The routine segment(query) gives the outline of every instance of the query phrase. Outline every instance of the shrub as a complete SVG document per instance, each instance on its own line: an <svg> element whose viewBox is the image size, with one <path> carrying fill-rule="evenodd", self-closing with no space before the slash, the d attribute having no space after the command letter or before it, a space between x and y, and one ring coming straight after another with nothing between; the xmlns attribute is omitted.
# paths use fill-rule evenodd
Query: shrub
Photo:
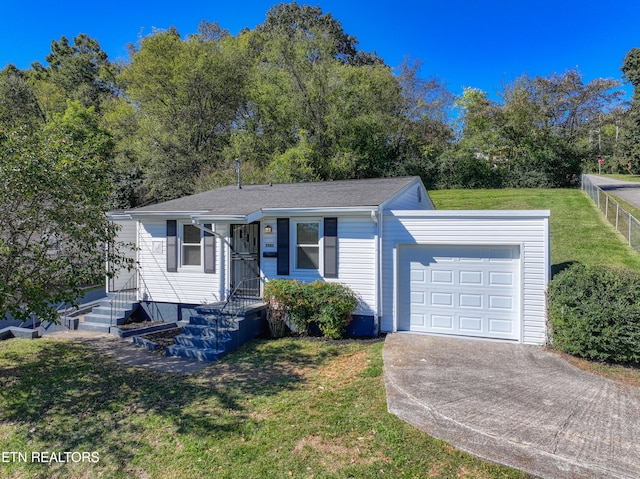
<svg viewBox="0 0 640 479"><path fill-rule="evenodd" d="M357 298L354 292L344 284L315 281L311 283L304 283L293 280L284 280L276 279L266 282L264 290L264 299L269 302L269 316L273 331L278 321L287 321L294 326L297 332L301 334L309 334L310 329L314 324L327 338L336 339L344 336L352 314L357 304Z"/></svg>
<svg viewBox="0 0 640 479"><path fill-rule="evenodd" d="M593 360L640 364L640 273L625 269L617 269L601 266L587 266L575 264L559 274L549 283L548 296L549 320L551 336L554 347L569 354Z"/></svg>

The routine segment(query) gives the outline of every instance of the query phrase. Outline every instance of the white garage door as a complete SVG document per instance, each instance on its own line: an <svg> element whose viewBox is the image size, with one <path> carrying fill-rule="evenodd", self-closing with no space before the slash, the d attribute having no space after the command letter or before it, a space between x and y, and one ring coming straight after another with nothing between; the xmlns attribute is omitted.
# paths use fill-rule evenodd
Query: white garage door
<svg viewBox="0 0 640 479"><path fill-rule="evenodd" d="M505 339L520 339L520 273L519 246L444 246L408 245L400 247L399 262L399 307L398 330Z"/></svg>

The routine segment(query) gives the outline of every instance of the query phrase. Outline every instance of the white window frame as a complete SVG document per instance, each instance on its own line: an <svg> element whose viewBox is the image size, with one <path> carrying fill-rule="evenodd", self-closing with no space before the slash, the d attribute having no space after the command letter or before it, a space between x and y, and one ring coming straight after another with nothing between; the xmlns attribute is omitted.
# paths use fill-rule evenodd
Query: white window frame
<svg viewBox="0 0 640 479"><path fill-rule="evenodd" d="M178 233L179 237L179 268L187 270L200 271L204 271L203 246L203 232L198 228L189 222L179 222L179 229ZM185 243L184 230L185 226L190 226L195 228L199 231L200 237L199 247L200 255L200 261L198 265L189 265L184 263L185 259L184 248L186 246L196 246L196 243Z"/></svg>
<svg viewBox="0 0 640 479"><path fill-rule="evenodd" d="M316 272L321 273L323 270L324 257L323 253L324 223L323 218L297 218L291 221L292 225L290 242L293 247L291 249L291 262L293 271L302 273L309 272ZM318 241L317 245L318 251L318 264L317 268L302 268L298 267L298 246L317 246L310 244L298 244L297 231L298 224L304 224L306 223L318 223Z"/></svg>

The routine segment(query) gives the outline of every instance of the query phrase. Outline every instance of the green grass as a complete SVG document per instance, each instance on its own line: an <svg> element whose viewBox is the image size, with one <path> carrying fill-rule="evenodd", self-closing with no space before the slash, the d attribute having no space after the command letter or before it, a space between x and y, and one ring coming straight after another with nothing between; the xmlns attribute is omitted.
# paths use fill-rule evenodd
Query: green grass
<svg viewBox="0 0 640 479"><path fill-rule="evenodd" d="M0 342L0 451L43 451L98 452L99 463L40 463L0 462L0 477L5 478L234 478L424 478L524 478L525 473L483 462L421 432L387 412L382 370L381 342L331 342L295 339L252 341L238 351L194 375L184 376L126 367L80 343L51 339L32 341L14 339Z"/></svg>
<svg viewBox="0 0 640 479"><path fill-rule="evenodd" d="M629 213L630 213L636 218L640 218L640 209L632 205L625 200L608 192L607 193L609 196L619 203L620 206ZM610 206L613 208L615 206Z"/></svg>
<svg viewBox="0 0 640 479"><path fill-rule="evenodd" d="M580 190L566 189L505 189L503 190L436 190L429 193L437 209L547 209L551 211L550 222L550 233L552 272L557 272L569 264L576 262L587 264L601 264L615 266L625 266L640 271L640 255L627 245L626 241L607 221L589 197Z"/></svg>

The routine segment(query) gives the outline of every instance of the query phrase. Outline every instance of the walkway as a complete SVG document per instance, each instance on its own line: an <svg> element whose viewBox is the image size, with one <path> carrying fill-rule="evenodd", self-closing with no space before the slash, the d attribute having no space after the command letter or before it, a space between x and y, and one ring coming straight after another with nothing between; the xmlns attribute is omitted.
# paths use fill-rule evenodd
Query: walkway
<svg viewBox="0 0 640 479"><path fill-rule="evenodd" d="M575 368L555 354L540 347L508 343L396 333L387 335L383 351L385 380L389 411L431 435L484 459L511 466L542 478L565 479L590 478L640 479L640 388L613 382Z"/></svg>
<svg viewBox="0 0 640 479"><path fill-rule="evenodd" d="M212 363L164 356L133 345L131 339L121 339L109 334L77 330L69 330L51 333L44 336L48 339L52 338L77 340L97 351L107 355L126 365L151 369L159 371L180 374L188 374L198 371Z"/></svg>

